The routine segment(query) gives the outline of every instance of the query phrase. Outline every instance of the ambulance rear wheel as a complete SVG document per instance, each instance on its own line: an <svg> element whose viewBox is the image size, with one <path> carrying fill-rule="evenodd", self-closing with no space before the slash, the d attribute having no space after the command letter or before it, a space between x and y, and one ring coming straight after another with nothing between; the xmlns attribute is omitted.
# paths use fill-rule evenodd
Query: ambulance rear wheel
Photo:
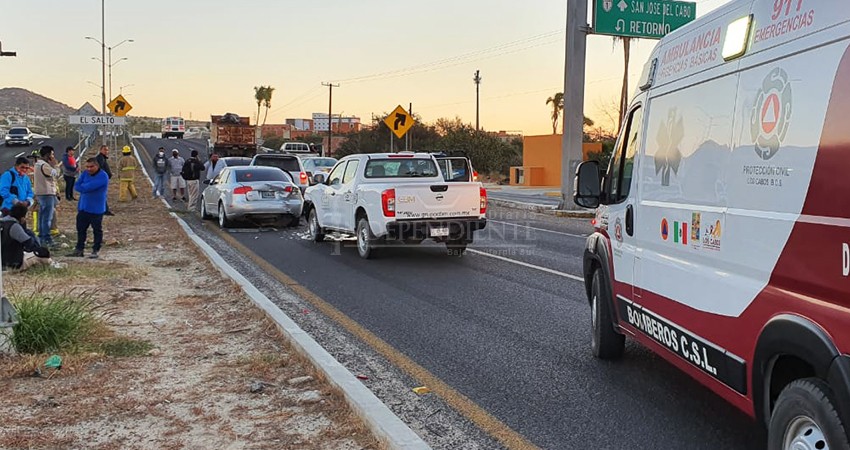
<svg viewBox="0 0 850 450"><path fill-rule="evenodd" d="M614 328L614 315L611 307L613 303L603 281L602 270L596 270L593 276L591 288L592 350L594 357L605 360L612 360L620 358L624 352L625 342L625 336L616 332Z"/></svg>

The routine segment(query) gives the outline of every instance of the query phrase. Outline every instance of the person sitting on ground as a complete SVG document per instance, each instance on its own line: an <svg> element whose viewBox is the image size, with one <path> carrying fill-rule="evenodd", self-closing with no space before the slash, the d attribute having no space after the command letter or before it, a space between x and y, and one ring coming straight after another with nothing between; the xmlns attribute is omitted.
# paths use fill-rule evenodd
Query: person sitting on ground
<svg viewBox="0 0 850 450"><path fill-rule="evenodd" d="M10 210L9 215L0 218L0 258L2 258L2 267L5 271L6 268L25 270L35 265L52 264L49 250L41 246L34 233L26 228L26 216L29 208L23 203L16 203Z"/></svg>
<svg viewBox="0 0 850 450"><path fill-rule="evenodd" d="M11 168L0 176L0 197L2 197L2 205L0 205L0 209L3 215L7 215L14 204L24 203L24 206L29 207L33 204L34 196L30 179L28 175L32 168L30 161L25 157L18 157L15 162L15 166Z"/></svg>

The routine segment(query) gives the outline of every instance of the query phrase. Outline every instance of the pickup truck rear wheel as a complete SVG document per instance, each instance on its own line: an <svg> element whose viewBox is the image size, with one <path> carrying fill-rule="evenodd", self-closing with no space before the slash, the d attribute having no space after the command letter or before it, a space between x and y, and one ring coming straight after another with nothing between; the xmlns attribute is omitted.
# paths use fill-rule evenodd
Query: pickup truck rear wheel
<svg viewBox="0 0 850 450"><path fill-rule="evenodd" d="M357 248L359 256L364 259L369 259L375 256L376 252L375 245L376 239L373 235L367 218L363 217L358 220L356 232L357 234Z"/></svg>
<svg viewBox="0 0 850 450"><path fill-rule="evenodd" d="M450 256L456 256L460 257L463 256L467 248L467 244L466 240L462 239L457 239L453 240L448 240L446 243L447 251Z"/></svg>
<svg viewBox="0 0 850 450"><path fill-rule="evenodd" d="M616 332L613 327L614 316L611 309L612 301L603 284L602 271L596 270L593 276L591 290L592 352L595 357L605 360L612 360L620 358L624 352L625 342L625 336Z"/></svg>
<svg viewBox="0 0 850 450"><path fill-rule="evenodd" d="M317 213L315 208L310 208L308 215L308 226L311 240L314 242L322 242L325 236L317 218Z"/></svg>

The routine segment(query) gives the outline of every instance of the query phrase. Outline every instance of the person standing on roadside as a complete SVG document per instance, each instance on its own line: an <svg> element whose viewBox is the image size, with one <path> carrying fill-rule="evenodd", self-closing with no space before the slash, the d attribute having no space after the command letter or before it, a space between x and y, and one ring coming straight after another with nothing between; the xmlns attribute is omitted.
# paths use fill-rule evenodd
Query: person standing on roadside
<svg viewBox="0 0 850 450"><path fill-rule="evenodd" d="M111 179L113 175L110 167L108 161L108 156L109 150L107 145L101 145L99 153L96 158L99 166L102 171L107 175L108 179ZM114 215L109 208L107 201L106 205L106 209L103 215L110 216L114 216Z"/></svg>
<svg viewBox="0 0 850 450"><path fill-rule="evenodd" d="M153 172L154 178L153 197L156 198L163 196L166 184L166 180L169 172L169 164L168 160L165 156L165 150L163 147L159 147L157 155L154 156L153 160L154 174Z"/></svg>
<svg viewBox="0 0 850 450"><path fill-rule="evenodd" d="M0 211L4 216L8 214L14 204L22 203L28 208L33 205L34 195L30 179L28 175L32 168L29 159L25 157L18 157L15 162L15 166L11 168L0 176L0 196L3 200L0 206Z"/></svg>
<svg viewBox="0 0 850 450"><path fill-rule="evenodd" d="M73 193L74 186L77 174L79 170L75 156L75 148L68 146L62 160L62 169L65 186L65 200L72 201L76 200Z"/></svg>
<svg viewBox="0 0 850 450"><path fill-rule="evenodd" d="M86 161L85 170L76 181L75 188L80 194L76 221L77 241L74 252L68 255L72 257L83 257L88 228L92 228L94 240L92 250L89 258L98 258L103 239L102 220L107 208L107 197L109 178L105 171L101 169L96 158L91 158Z"/></svg>
<svg viewBox="0 0 850 450"><path fill-rule="evenodd" d="M205 180L211 180L215 178L227 165L224 160L220 160L218 153L212 153L209 160L204 164L205 174Z"/></svg>
<svg viewBox="0 0 850 450"><path fill-rule="evenodd" d="M40 151L40 158L35 166L34 173L34 192L39 205L38 210L38 221L37 226L39 239L42 245L49 247L54 245L51 234L51 226L57 203L59 199L55 180L59 176L56 167L57 162L54 155L54 149L50 146L43 146Z"/></svg>
<svg viewBox="0 0 850 450"><path fill-rule="evenodd" d="M192 150L190 158L185 162L181 173L182 176L186 181L189 199L185 209L190 210L194 208L199 198L200 180L201 177L204 172L204 166L199 159L197 150Z"/></svg>
<svg viewBox="0 0 850 450"><path fill-rule="evenodd" d="M172 200L177 201L177 192L179 188L183 202L187 201L186 196L186 182L181 175L185 161L179 154L179 150L173 148L172 153L172 157L168 159L169 165L170 183L173 195Z"/></svg>
<svg viewBox="0 0 850 450"><path fill-rule="evenodd" d="M135 200L138 196L134 182L135 178L135 172L138 165L138 162L132 154L132 149L128 146L124 146L122 150L122 156L118 163L118 169L120 173L119 179L120 183L119 188L119 202L123 202L127 201L127 195L131 196L131 200Z"/></svg>

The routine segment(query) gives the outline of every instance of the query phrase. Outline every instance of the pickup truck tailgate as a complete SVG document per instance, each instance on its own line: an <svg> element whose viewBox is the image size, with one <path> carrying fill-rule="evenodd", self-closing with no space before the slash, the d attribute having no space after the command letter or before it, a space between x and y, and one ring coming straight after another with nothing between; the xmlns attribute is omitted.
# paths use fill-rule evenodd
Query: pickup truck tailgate
<svg viewBox="0 0 850 450"><path fill-rule="evenodd" d="M396 206L396 216L398 220L412 219L439 219L459 217L480 217L480 185L476 183L436 183L434 184L419 184L401 185L395 187Z"/></svg>

